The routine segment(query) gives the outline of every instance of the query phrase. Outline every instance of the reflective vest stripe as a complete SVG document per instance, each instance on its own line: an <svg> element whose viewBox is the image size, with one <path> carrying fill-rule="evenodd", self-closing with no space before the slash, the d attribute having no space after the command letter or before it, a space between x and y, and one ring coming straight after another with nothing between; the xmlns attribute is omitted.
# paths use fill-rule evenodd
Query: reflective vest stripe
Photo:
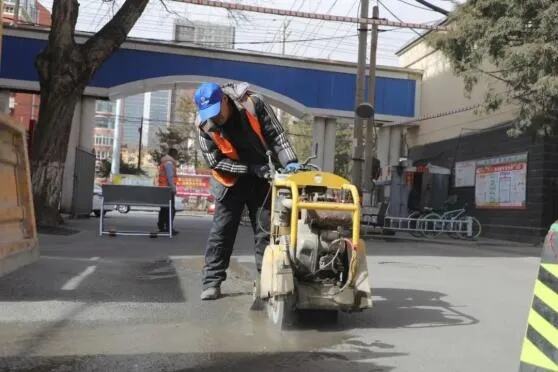
<svg viewBox="0 0 558 372"><path fill-rule="evenodd" d="M224 156L230 159L238 161L239 157L238 152L231 142L222 136L217 132L211 132L210 134L214 142ZM244 111L248 119L249 124L258 137L265 149L267 149L267 144L264 138L260 122L256 115L245 109ZM238 176L230 174L217 170L213 170L212 173L216 180L225 186L230 187L236 183Z"/></svg>

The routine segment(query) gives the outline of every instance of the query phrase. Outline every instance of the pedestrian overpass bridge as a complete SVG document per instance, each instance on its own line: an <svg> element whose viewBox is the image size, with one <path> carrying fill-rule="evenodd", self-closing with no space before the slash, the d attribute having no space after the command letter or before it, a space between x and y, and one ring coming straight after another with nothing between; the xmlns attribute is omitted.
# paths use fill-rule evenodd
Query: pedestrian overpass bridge
<svg viewBox="0 0 558 372"><path fill-rule="evenodd" d="M74 119L77 132L74 144L87 148L93 148L94 103L96 98L115 99L145 92L164 89L194 87L202 81L246 81L251 85L251 89L263 95L273 105L297 116L309 115L314 118L314 141L321 144L317 162L327 170L333 169L335 134L335 120L341 118L352 119L355 103L356 64L267 54L253 52L181 45L169 42L130 38L123 45L96 73L87 87ZM34 66L35 57L47 44L49 29L17 26L4 28L0 70L0 90L39 92L38 74ZM377 120L387 122L406 120L418 116L421 71L381 66L377 70L376 99ZM90 33L78 33L75 40L81 44L90 37Z"/></svg>

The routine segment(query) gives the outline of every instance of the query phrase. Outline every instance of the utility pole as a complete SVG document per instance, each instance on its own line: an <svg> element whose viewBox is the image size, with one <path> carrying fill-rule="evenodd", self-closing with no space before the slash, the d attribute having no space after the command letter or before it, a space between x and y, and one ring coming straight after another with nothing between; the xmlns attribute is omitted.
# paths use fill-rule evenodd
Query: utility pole
<svg viewBox="0 0 558 372"><path fill-rule="evenodd" d="M284 21L282 27L282 55L286 55L286 41L288 37L290 34L290 32L287 32L289 26L291 22L289 19L288 21ZM279 122L283 123L284 115L283 110L278 108L277 111L277 117L279 121Z"/></svg>
<svg viewBox="0 0 558 372"><path fill-rule="evenodd" d="M116 114L114 124L114 138L112 155L111 170L111 176L113 176L120 173L120 163L121 141L121 128L122 106L122 100L117 98L116 103Z"/></svg>
<svg viewBox="0 0 558 372"><path fill-rule="evenodd" d="M144 121L143 116L142 116L139 129L139 138L138 157L138 164L137 166L138 170L141 170L141 164L142 150L142 146L143 128L143 123Z"/></svg>
<svg viewBox="0 0 558 372"><path fill-rule="evenodd" d="M353 133L352 174L352 182L357 188L362 189L363 145L363 119L355 114ZM368 28L366 22L361 22L359 28L359 36L358 57L355 102L355 110L364 100L365 78L367 42L367 34ZM360 11L360 18L364 20L368 17L369 0L361 0Z"/></svg>
<svg viewBox="0 0 558 372"><path fill-rule="evenodd" d="M290 33L287 33L287 30L289 26L291 21L290 20L288 21L283 23L282 28L282 55L285 55L286 51L286 41Z"/></svg>
<svg viewBox="0 0 558 372"><path fill-rule="evenodd" d="M14 22L16 25L20 22L19 21L20 0L15 0L14 9Z"/></svg>
<svg viewBox="0 0 558 372"><path fill-rule="evenodd" d="M376 144L375 133L375 124L374 113L368 120L366 127L366 137L364 155L365 162L364 160L363 200L363 204L367 206L371 205L372 175L372 167ZM368 103L375 108L376 67L376 62L378 43L378 25L373 25L372 27L370 49L369 75L368 86ZM378 6L373 6L373 19L379 19L379 10Z"/></svg>

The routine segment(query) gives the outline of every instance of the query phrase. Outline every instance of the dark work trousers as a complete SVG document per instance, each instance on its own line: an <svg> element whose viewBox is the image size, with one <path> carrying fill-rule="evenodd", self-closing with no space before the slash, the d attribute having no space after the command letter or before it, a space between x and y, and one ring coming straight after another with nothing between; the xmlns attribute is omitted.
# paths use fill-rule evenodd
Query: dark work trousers
<svg viewBox="0 0 558 372"><path fill-rule="evenodd" d="M159 230L164 231L168 231L169 229L169 208L167 207L161 207L159 212L158 219L158 223L157 223ZM174 224L174 218L176 213L175 204L175 196L173 193L172 197L172 201L171 205L172 209L172 220Z"/></svg>
<svg viewBox="0 0 558 372"><path fill-rule="evenodd" d="M269 235L271 196L266 197L270 188L268 181L252 176L241 176L233 187L227 189L219 185L215 186L218 191L214 193L216 199L215 212L212 227L210 231L205 252L205 263L202 275L202 283L203 289L219 286L225 279L243 210L246 204L248 208L252 227L254 232L256 265L259 273L265 249L269 243Z"/></svg>

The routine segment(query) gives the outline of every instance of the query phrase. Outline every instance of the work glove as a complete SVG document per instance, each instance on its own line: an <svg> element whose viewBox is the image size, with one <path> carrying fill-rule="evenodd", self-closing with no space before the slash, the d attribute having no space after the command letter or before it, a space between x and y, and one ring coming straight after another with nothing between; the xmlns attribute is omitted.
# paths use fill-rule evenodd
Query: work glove
<svg viewBox="0 0 558 372"><path fill-rule="evenodd" d="M249 165L248 168L249 173L258 177L258 178L267 179L270 177L270 170L268 165L265 165L257 164L255 165Z"/></svg>
<svg viewBox="0 0 558 372"><path fill-rule="evenodd" d="M292 163L287 164L285 168L285 171L289 173L293 173L298 171L302 169L302 165L300 163L296 162L290 162Z"/></svg>

